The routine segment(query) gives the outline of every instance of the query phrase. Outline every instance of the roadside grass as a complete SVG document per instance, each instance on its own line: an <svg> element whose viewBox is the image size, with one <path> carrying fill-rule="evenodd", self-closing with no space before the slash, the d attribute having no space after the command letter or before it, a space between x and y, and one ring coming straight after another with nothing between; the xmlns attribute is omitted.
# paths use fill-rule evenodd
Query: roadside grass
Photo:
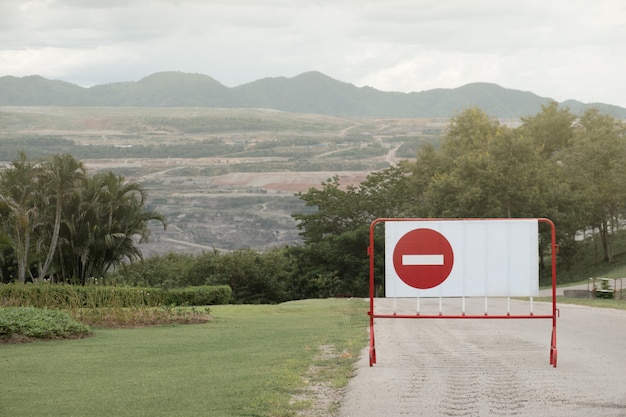
<svg viewBox="0 0 626 417"><path fill-rule="evenodd" d="M596 239L589 238L585 241L577 242L578 248L570 266L563 262L557 261L557 276L559 285L573 283L586 283L588 278L593 277L604 277L613 278L626 277L626 231L619 231L612 236L612 242L613 260L610 264L603 260L603 251Z"/></svg>
<svg viewBox="0 0 626 417"><path fill-rule="evenodd" d="M13 416L152 416L217 416L295 416L297 411L314 407L314 399L306 394L307 384L322 383L337 390L348 382L361 349L366 343L367 305L363 300L328 299L295 301L276 305L227 305L211 307L212 320L203 324L157 326L132 329L94 329L94 337L76 340L36 342L18 345L0 345L1 366L4 383L0 389L0 415Z"/></svg>
<svg viewBox="0 0 626 417"><path fill-rule="evenodd" d="M557 304L569 304L580 305L598 308L609 308L622 310L626 310L626 299L603 299L595 298L591 299L583 298L568 298L561 296L557 296ZM533 300L541 302L552 302L552 297L535 297Z"/></svg>

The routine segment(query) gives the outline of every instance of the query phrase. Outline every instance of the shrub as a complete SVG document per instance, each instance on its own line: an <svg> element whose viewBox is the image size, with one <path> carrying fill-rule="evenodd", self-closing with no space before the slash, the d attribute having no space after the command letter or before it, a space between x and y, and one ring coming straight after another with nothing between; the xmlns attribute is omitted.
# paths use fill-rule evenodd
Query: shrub
<svg viewBox="0 0 626 417"><path fill-rule="evenodd" d="M0 338L5 340L21 336L31 338L62 338L79 337L87 335L91 333L90 328L86 325L81 323L66 313L58 310L52 310L29 307L9 307L7 308L0 308Z"/></svg>
<svg viewBox="0 0 626 417"><path fill-rule="evenodd" d="M154 307L164 305L201 305L226 304L230 301L231 293L230 286L211 286L191 287L169 291L158 288L112 287L95 285L81 286L76 286L61 284L13 284L0 284L0 305L8 306L68 309L85 308L118 307Z"/></svg>
<svg viewBox="0 0 626 417"><path fill-rule="evenodd" d="M290 298L287 289L290 272L293 268L292 259L284 249L279 248L265 252L258 252L251 249L242 249L224 253L214 251L195 256L173 253L163 256L157 256L121 268L107 278L109 282L121 283L129 285L158 287L168 289L191 287L195 288L202 285L228 285L232 290L232 303L277 303L285 301Z"/></svg>
<svg viewBox="0 0 626 417"><path fill-rule="evenodd" d="M224 285L220 286L201 286L181 288L171 289L164 292L165 303L173 305L184 306L188 305L193 306L228 304L231 300L232 292L231 287Z"/></svg>
<svg viewBox="0 0 626 417"><path fill-rule="evenodd" d="M73 308L122 307L151 306L159 306L163 301L163 295L161 291L142 288L93 286L79 286L60 284L24 284L15 283L0 285L0 305L13 306L47 308Z"/></svg>

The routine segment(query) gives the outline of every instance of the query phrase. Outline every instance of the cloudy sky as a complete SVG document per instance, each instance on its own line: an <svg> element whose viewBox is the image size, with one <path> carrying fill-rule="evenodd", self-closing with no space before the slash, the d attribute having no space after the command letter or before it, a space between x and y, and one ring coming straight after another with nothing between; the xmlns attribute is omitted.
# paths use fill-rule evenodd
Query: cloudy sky
<svg viewBox="0 0 626 417"><path fill-rule="evenodd" d="M561 101L571 98L586 102L602 102L626 107L626 2L621 0L239 0L0 0L0 75L22 76L36 74L85 86L122 81L135 81L155 72L170 70L206 74L231 87L266 77L293 76L314 69L338 80L388 91L421 91L436 88L454 88L472 82L494 82L504 87L528 91Z"/></svg>

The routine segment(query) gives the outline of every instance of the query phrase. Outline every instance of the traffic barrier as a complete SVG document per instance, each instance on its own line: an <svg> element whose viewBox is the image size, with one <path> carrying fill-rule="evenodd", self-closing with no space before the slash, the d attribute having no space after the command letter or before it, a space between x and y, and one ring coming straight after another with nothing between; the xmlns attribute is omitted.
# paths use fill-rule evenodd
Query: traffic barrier
<svg viewBox="0 0 626 417"><path fill-rule="evenodd" d="M372 367L376 362L374 319L552 319L552 333L550 343L550 365L557 367L556 326L558 311L556 304L556 255L558 251L555 227L552 221L546 218L526 219L437 219L415 218L378 218L370 224L370 243L368 249L370 264L370 329L369 362ZM539 269L539 222L550 226L550 240L552 287L552 303L551 314L534 314L533 296L538 295ZM394 298L393 312L375 313L375 264L374 247L376 226L381 223L385 224L385 296ZM511 312L510 297L530 297L528 313ZM416 298L415 313L397 313L396 298ZM495 314L489 312L488 297L506 297L506 311ZM482 312L468 311L468 299L484 298L484 308ZM438 299L438 311L429 310L422 312L422 299ZM447 306L455 299L460 306L460 313L444 312L444 299Z"/></svg>

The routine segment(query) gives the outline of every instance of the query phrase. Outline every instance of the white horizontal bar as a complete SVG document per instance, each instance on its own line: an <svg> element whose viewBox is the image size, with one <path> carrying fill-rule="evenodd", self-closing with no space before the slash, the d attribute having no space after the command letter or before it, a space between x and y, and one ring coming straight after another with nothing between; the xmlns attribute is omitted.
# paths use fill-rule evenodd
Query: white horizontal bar
<svg viewBox="0 0 626 417"><path fill-rule="evenodd" d="M421 255L402 255L402 265L444 265L444 254L423 254Z"/></svg>

